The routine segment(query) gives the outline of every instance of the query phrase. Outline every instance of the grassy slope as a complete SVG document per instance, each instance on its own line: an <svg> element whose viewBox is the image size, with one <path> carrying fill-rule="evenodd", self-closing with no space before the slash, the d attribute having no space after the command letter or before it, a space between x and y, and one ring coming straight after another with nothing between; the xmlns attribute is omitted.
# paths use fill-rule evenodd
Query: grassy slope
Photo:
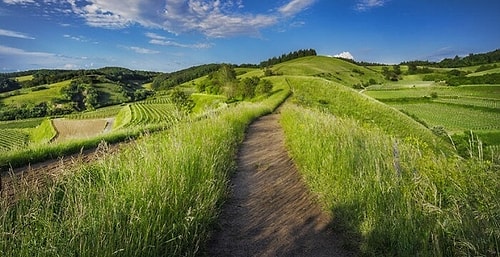
<svg viewBox="0 0 500 257"><path fill-rule="evenodd" d="M288 96L287 91L281 91L263 102L255 103L243 103L206 118L178 124L168 130L145 136L131 147L115 155L104 158L97 163L83 166L77 171L69 172L56 183L45 191L20 199L18 203L7 208L1 202L0 215L1 233L10 237L0 237L0 252L10 256L73 256L76 252L80 256L195 256L209 235L210 225L216 217L221 202L226 195L228 187L227 180L234 168L234 158L238 144L243 139L245 127L257 117L270 112ZM26 215L33 215L34 219L26 219Z"/></svg>
<svg viewBox="0 0 500 257"><path fill-rule="evenodd" d="M341 230L361 239L361 250L365 256L410 256L416 253L420 256L466 256L498 253L499 213L498 197L498 168L487 161L471 160L466 161L456 157L449 144L443 142L427 129L406 116L386 105L341 85L321 79L301 76L288 76L287 80L293 87L293 101L282 109L284 126L288 145L300 171L326 208L332 212Z"/></svg>
<svg viewBox="0 0 500 257"><path fill-rule="evenodd" d="M31 143L36 144L44 144L50 142L57 134L57 132L54 127L50 119L45 119L41 124L34 128L30 130L30 137Z"/></svg>
<svg viewBox="0 0 500 257"><path fill-rule="evenodd" d="M303 76L320 76L330 80L338 82L346 86L351 87L356 84L367 83L370 79L374 79L378 83L382 82L383 78L381 74L370 69L363 67L335 58L320 56L313 56L296 59L285 63L275 65L272 68L273 71L284 75Z"/></svg>
<svg viewBox="0 0 500 257"><path fill-rule="evenodd" d="M21 105L25 103L38 104L44 102L51 102L53 99L61 96L60 92L61 88L70 84L72 80L68 80L56 83L48 85L48 89L41 90L37 91L33 91L26 89L21 90L21 94L1 99L2 103L6 105L10 105L15 106Z"/></svg>

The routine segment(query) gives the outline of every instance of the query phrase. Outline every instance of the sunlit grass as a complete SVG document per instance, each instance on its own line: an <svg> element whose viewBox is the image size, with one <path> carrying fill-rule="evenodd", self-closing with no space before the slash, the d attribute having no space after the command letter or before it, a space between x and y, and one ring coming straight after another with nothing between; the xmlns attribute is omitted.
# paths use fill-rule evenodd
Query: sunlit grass
<svg viewBox="0 0 500 257"><path fill-rule="evenodd" d="M333 215L344 232L359 235L362 239L360 248L363 254L370 256L440 256L469 256L494 255L499 253L500 217L500 191L497 183L500 178L497 167L488 162L473 160L465 161L455 157L447 157L430 150L428 145L417 137L411 137L400 139L390 136L380 129L367 127L355 119L338 117L325 112L308 110L304 108L290 105L282 110L282 123L285 129L286 141L293 157L305 179L324 205Z"/></svg>
<svg viewBox="0 0 500 257"><path fill-rule="evenodd" d="M2 204L0 210L0 221L1 227L0 252L8 256L195 256L204 244L213 221L219 211L219 206L226 194L228 176L234 171L236 150L243 137L247 125L256 118L271 111L288 96L285 90L260 103L244 103L203 118L179 123L167 130L144 136L119 153L104 157L94 164L81 166L76 170L69 170L48 188L39 190L31 189L14 205Z"/></svg>

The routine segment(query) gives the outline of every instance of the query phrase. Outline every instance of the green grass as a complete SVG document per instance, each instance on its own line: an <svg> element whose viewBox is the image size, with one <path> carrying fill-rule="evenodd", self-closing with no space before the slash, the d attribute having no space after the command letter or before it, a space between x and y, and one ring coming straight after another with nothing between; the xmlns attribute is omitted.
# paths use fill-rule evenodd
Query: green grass
<svg viewBox="0 0 500 257"><path fill-rule="evenodd" d="M342 84L351 87L357 84L368 83L371 78L380 84L384 79L381 74L370 69L363 67L335 58L320 56L312 56L310 57L305 57L293 60L283 63L275 65L271 68L275 72L283 75L302 76L316 76L325 78Z"/></svg>
<svg viewBox="0 0 500 257"><path fill-rule="evenodd" d="M23 76L17 77L14 79L18 82L20 82L29 81L33 79L33 75L25 75L27 76Z"/></svg>
<svg viewBox="0 0 500 257"><path fill-rule="evenodd" d="M103 105L113 105L129 101L129 99L123 95L121 86L114 83L98 83L93 85L93 87L97 89L99 93L99 103Z"/></svg>
<svg viewBox="0 0 500 257"><path fill-rule="evenodd" d="M416 137L420 139L437 151L451 152L451 145L438 138L428 129L414 120L398 111L386 105L346 87L336 83L317 78L312 78L290 77L289 81L294 93L294 101L303 105L327 111L341 117L349 117L361 121L366 126L371 126L379 128L383 130L390 135L403 139L406 138Z"/></svg>
<svg viewBox="0 0 500 257"><path fill-rule="evenodd" d="M226 100L226 97L221 95L214 95L198 93L193 93L195 94L191 94L190 98L195 102L195 106L192 111L194 114L198 114L208 110L215 109L222 105L223 105Z"/></svg>
<svg viewBox="0 0 500 257"><path fill-rule="evenodd" d="M500 85L486 85L464 86L451 87L445 86L439 86L418 87L413 88L403 87L373 87L365 91L363 93L374 98L382 100L387 99L410 98L415 98L430 97L432 93L437 93L437 97L455 98L466 97L470 97L490 99L500 99Z"/></svg>
<svg viewBox="0 0 500 257"><path fill-rule="evenodd" d="M383 130L365 126L364 122L352 117L340 117L335 113L315 111L288 104L282 111L282 121L285 131L287 144L296 163L307 183L327 210L331 211L335 221L335 227L352 238L360 238L360 249L364 256L475 256L493 255L500 253L500 211L498 183L499 175L497 168L490 163L473 160L467 161L453 157L447 157L429 149L428 145L418 137L408 137L403 140L390 136ZM354 244L347 247L359 247Z"/></svg>
<svg viewBox="0 0 500 257"><path fill-rule="evenodd" d="M132 117L131 114L131 109L129 104L123 106L120 110L115 118L115 121L113 125L113 130L121 128L125 126L130 123Z"/></svg>
<svg viewBox="0 0 500 257"><path fill-rule="evenodd" d="M13 106L17 106L24 103L37 104L44 102L51 102L55 98L61 97L60 91L62 87L67 86L71 83L71 80L67 80L65 81L56 83L48 85L48 89L41 90L37 91L32 91L24 89L22 90L20 95L16 95L4 98L0 100L3 104Z"/></svg>
<svg viewBox="0 0 500 257"><path fill-rule="evenodd" d="M30 191L14 205L1 204L0 212L1 233L5 236L0 237L0 252L7 256L100 256L195 256L204 245L221 203L227 194L229 177L235 167L235 156L238 145L242 140L247 125L256 118L271 111L286 98L287 92L283 91L260 103L245 103L226 109L217 115L208 116L204 119L179 124L164 132L147 135L128 148L114 155L104 157L94 164L81 166L78 170L68 172L45 190Z"/></svg>
<svg viewBox="0 0 500 257"><path fill-rule="evenodd" d="M41 124L42 122L45 118L35 118L33 119L14 120L10 121L0 121L0 129L4 129L21 128L33 128Z"/></svg>
<svg viewBox="0 0 500 257"><path fill-rule="evenodd" d="M42 123L35 128L31 129L30 132L30 144L45 144L51 141L57 134L57 132L54 127L50 119L45 119Z"/></svg>

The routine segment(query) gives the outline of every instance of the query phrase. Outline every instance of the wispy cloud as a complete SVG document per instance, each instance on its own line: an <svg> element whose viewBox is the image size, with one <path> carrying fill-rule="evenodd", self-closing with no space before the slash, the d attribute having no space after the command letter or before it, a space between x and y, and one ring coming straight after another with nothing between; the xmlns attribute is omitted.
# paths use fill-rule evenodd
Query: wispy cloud
<svg viewBox="0 0 500 257"><path fill-rule="evenodd" d="M313 5L317 0L283 0L281 4L276 4L266 13L253 13L246 9L243 0L146 0L88 0L84 1L76 0L2 0L8 4L29 4L47 6L53 11L59 11L66 15L70 13L82 17L89 26L113 29L119 29L134 25L138 25L149 28L160 28L175 34L190 32L198 32L212 38L228 37L244 35L259 37L261 30L278 24L284 21L291 21L298 14Z"/></svg>
<svg viewBox="0 0 500 257"><path fill-rule="evenodd" d="M17 38L26 39L35 39L35 38L23 33L9 30L0 29L0 36L4 36Z"/></svg>
<svg viewBox="0 0 500 257"><path fill-rule="evenodd" d="M180 43L167 38L167 37L159 35L155 33L151 33L149 32L144 35L150 39L149 43L151 44L164 46L168 46L185 48L202 49L211 48L214 44L206 43L186 44Z"/></svg>
<svg viewBox="0 0 500 257"><path fill-rule="evenodd" d="M31 3L35 3L35 1L33 0L3 0L4 3L9 4L22 4Z"/></svg>
<svg viewBox="0 0 500 257"><path fill-rule="evenodd" d="M146 37L151 38L149 39L162 40L168 39L164 36L162 36L155 33L150 32L146 32L148 33L145 33Z"/></svg>
<svg viewBox="0 0 500 257"><path fill-rule="evenodd" d="M123 46L124 48L135 52L141 54L157 54L161 52L154 50L140 47L134 46Z"/></svg>
<svg viewBox="0 0 500 257"><path fill-rule="evenodd" d="M356 5L355 9L359 11L366 11L373 8L378 7L384 6L389 0L359 0L357 4Z"/></svg>
<svg viewBox="0 0 500 257"><path fill-rule="evenodd" d="M185 48L201 49L205 49L210 48L214 45L206 43L188 44L184 44L173 41L167 40L161 40L153 39L149 41L152 44L165 46L169 46Z"/></svg>
<svg viewBox="0 0 500 257"><path fill-rule="evenodd" d="M0 45L0 55L4 55L23 56L42 57L52 57L56 56L56 55L52 53L40 52L33 52L27 51L23 49L11 47Z"/></svg>
<svg viewBox="0 0 500 257"><path fill-rule="evenodd" d="M293 0L288 3L282 6L278 9L279 12L285 16L292 16L302 11L313 4L316 0Z"/></svg>

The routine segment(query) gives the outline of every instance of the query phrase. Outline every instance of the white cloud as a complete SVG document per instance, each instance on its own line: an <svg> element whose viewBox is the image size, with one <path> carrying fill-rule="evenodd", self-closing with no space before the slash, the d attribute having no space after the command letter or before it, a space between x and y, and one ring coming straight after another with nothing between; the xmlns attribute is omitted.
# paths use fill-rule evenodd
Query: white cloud
<svg viewBox="0 0 500 257"><path fill-rule="evenodd" d="M128 46L130 47L125 47L126 49L131 50L137 53L142 54L156 54L160 53L159 51L148 49L140 47L132 46Z"/></svg>
<svg viewBox="0 0 500 257"><path fill-rule="evenodd" d="M152 39L161 40L165 40L166 38L166 37L159 35L155 33L147 32L149 33L145 33L146 36Z"/></svg>
<svg viewBox="0 0 500 257"><path fill-rule="evenodd" d="M385 5L389 0L359 0L356 6L356 10L361 11L365 11L375 7L380 7Z"/></svg>
<svg viewBox="0 0 500 257"><path fill-rule="evenodd" d="M152 39L148 42L151 44L159 45L164 46L169 46L185 48L202 49L210 48L214 45L206 43L188 44L184 44L169 40L153 39Z"/></svg>
<svg viewBox="0 0 500 257"><path fill-rule="evenodd" d="M64 0L69 3L73 12L85 19L88 25L97 27L112 28L123 28L133 24L139 24L146 27L161 28L176 34L186 32L197 31L209 37L225 37L241 35L247 35L258 36L261 29L274 25L281 21L289 19L313 4L317 0L289 0L283 5L278 7L272 12L263 14L244 12L244 5L242 0L217 0L213 1L201 0L166 0L162 1L154 0L89 0L84 3L76 0Z"/></svg>
<svg viewBox="0 0 500 257"><path fill-rule="evenodd" d="M33 0L3 0L4 3L9 4L22 4L31 3L35 3L35 1Z"/></svg>
<svg viewBox="0 0 500 257"><path fill-rule="evenodd" d="M343 52L333 56L334 57L338 58L342 58L347 59L354 60L354 58L352 54L349 52L345 51Z"/></svg>
<svg viewBox="0 0 500 257"><path fill-rule="evenodd" d="M285 16L292 16L302 11L313 4L316 0L293 0L289 2L289 3L282 6L278 9L279 12Z"/></svg>
<svg viewBox="0 0 500 257"><path fill-rule="evenodd" d="M63 55L47 52L38 52L2 45L0 45L0 59L8 60L9 66L8 70L13 70L20 69L24 70L28 68L36 69L47 68L64 69L70 67L67 65L76 65L72 67L82 67L85 63L89 61L82 57L75 57Z"/></svg>
<svg viewBox="0 0 500 257"><path fill-rule="evenodd" d="M262 29L272 26L284 21L289 21L296 15L314 4L318 0L283 0L284 4L276 6L266 13L250 13L245 7L243 0L84 0L2 0L7 4L32 4L37 6L46 5L51 12L61 12L65 14L72 13L83 18L89 26L99 27L111 29L121 29L136 24L149 28L161 28L175 34L197 31L209 37L228 37L241 35L252 36L259 36Z"/></svg>
<svg viewBox="0 0 500 257"><path fill-rule="evenodd" d="M207 43L187 44L179 43L171 40L164 36L149 32L144 34L150 39L149 43L151 44L165 46L171 46L184 48L188 48L203 49L212 47L214 45Z"/></svg>
<svg viewBox="0 0 500 257"><path fill-rule="evenodd" d="M0 29L0 36L3 36L12 37L26 39L35 39L35 38L20 32L12 31L8 30Z"/></svg>
<svg viewBox="0 0 500 257"><path fill-rule="evenodd" d="M56 56L55 54L42 52L32 52L17 48L16 48L5 46L0 45L0 55L6 55L23 56L42 57L51 57Z"/></svg>

